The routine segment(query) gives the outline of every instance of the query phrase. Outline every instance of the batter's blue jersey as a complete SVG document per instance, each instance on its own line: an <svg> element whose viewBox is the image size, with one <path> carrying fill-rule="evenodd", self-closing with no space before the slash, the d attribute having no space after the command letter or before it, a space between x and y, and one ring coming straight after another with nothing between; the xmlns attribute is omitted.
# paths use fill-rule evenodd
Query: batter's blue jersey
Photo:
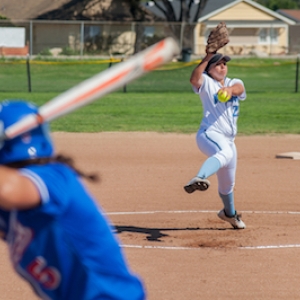
<svg viewBox="0 0 300 300"><path fill-rule="evenodd" d="M28 177L36 184L41 196L42 204L35 209L7 212L0 209L0 230L5 233L5 239L9 246L10 254L13 265L17 272L27 280L42 299L79 300L121 299L126 300L145 299L144 289L140 279L129 271L124 257L106 219L73 170L63 164L52 163L44 166L29 166L19 170L23 175Z"/></svg>

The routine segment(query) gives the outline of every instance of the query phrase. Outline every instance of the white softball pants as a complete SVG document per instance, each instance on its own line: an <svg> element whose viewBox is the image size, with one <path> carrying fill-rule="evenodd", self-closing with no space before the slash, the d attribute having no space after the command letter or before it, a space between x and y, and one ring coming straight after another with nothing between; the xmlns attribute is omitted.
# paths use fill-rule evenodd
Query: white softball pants
<svg viewBox="0 0 300 300"><path fill-rule="evenodd" d="M230 194L234 190L236 172L237 162L237 152L235 144L233 139L227 137L220 133L213 131L206 131L199 129L198 133L197 131L196 139L199 150L208 157L215 157L220 163L221 167L216 173L218 181L218 190L220 194L226 195Z"/></svg>

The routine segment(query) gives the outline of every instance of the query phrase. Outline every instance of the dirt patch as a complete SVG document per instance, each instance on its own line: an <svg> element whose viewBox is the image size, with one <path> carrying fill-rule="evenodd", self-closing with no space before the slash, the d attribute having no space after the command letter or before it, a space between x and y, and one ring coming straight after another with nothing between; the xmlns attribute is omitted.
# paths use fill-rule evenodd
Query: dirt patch
<svg viewBox="0 0 300 300"><path fill-rule="evenodd" d="M276 159L276 153L300 151L300 135L263 136L239 136L236 140L238 152L238 166L235 192L236 206L247 226L245 230L234 230L226 223L218 219L216 214L223 206L217 195L217 185L215 176L211 177L211 187L205 192L185 193L183 187L197 172L205 157L197 149L194 135L146 133L99 133L89 134L53 133L58 152L72 155L78 162L78 166L87 171L99 171L102 180L100 184L86 183L107 214L117 236L124 246L123 250L133 271L142 277L150 300L213 299L275 299L298 299L300 277L297 266L299 258L300 239L299 180L300 160L284 159ZM0 243L0 300L17 299L35 299L29 287L13 273L8 262L5 245Z"/></svg>

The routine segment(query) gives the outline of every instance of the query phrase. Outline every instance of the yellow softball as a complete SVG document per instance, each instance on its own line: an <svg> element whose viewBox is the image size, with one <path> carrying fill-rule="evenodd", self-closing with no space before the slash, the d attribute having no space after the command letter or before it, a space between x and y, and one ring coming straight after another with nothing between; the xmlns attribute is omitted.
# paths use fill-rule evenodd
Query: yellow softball
<svg viewBox="0 0 300 300"><path fill-rule="evenodd" d="M226 102L231 98L227 95L229 94L225 91L220 91L218 94L218 100L221 102Z"/></svg>

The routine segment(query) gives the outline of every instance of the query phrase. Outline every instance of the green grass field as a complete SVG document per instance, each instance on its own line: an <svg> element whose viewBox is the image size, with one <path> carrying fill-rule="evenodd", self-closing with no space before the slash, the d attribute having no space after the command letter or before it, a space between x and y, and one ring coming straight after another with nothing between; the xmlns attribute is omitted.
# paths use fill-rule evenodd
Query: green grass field
<svg viewBox="0 0 300 300"><path fill-rule="evenodd" d="M121 89L100 99L93 103L70 114L52 122L51 127L53 131L84 132L115 131L150 131L163 132L194 133L198 128L202 115L202 109L200 101L197 95L193 94L189 81L190 73L196 65L196 63L172 63L159 70L150 73L126 86L126 92ZM282 133L300 134L299 122L300 110L300 91L295 93L296 60L256 59L237 59L229 63L229 78L237 77L244 81L247 92L247 100L241 103L240 117L238 122L239 134L262 134ZM96 61L85 63L72 62L58 63L54 62L50 63L32 62L30 66L32 93L28 92L27 70L25 62L0 62L0 78L1 82L0 93L0 99L25 99L41 105L69 88L103 70L108 69L108 64Z"/></svg>

